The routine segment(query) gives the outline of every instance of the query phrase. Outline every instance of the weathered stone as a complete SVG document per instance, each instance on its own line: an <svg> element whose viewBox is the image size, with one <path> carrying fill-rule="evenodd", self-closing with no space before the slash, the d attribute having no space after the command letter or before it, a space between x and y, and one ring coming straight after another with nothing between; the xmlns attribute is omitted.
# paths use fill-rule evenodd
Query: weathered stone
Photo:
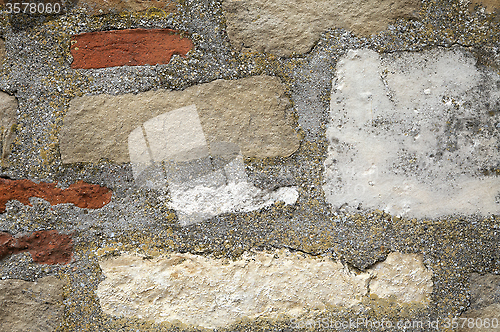
<svg viewBox="0 0 500 332"><path fill-rule="evenodd" d="M15 126L17 122L16 112L18 105L17 99L13 96L11 96L3 92L0 92L0 132L1 154L1 158L3 159L10 153L11 149L11 145L14 140L15 136ZM0 54L0 61L1 61L3 55ZM4 45L3 44L3 40L0 44ZM2 52L1 47L0 48L0 52Z"/></svg>
<svg viewBox="0 0 500 332"><path fill-rule="evenodd" d="M55 277L50 276L37 279L36 283L13 279L0 280L0 332L42 332L55 331L59 326L62 321L63 311L62 303L63 299L62 292L63 283Z"/></svg>
<svg viewBox="0 0 500 332"><path fill-rule="evenodd" d="M113 193L107 188L96 185L88 184L82 181L72 184L66 189L57 188L55 183L35 183L29 180L13 180L0 178L0 213L5 212L7 200L17 200L23 204L31 206L29 199L31 197L38 197L46 200L52 205L67 203L72 203L81 208L87 208L94 209L102 207L110 202Z"/></svg>
<svg viewBox="0 0 500 332"><path fill-rule="evenodd" d="M5 42L3 38L0 38L0 64L4 61L6 54L5 46Z"/></svg>
<svg viewBox="0 0 500 332"><path fill-rule="evenodd" d="M475 7L479 5L480 7L484 7L486 12L488 13L492 13L499 10L500 8L500 1L498 0L471 0L469 6L470 10L474 10Z"/></svg>
<svg viewBox="0 0 500 332"><path fill-rule="evenodd" d="M367 294L368 273L356 275L341 264L330 259L319 259L285 251L278 251L274 253L262 253L250 254L236 261L228 261L189 254L173 254L168 257L145 260L141 257L130 255L124 255L103 261L100 265L107 279L98 286L97 293L104 312L116 316L136 316L153 320L157 322L178 320L185 324L197 325L208 328L219 327L233 323L245 317L254 318L269 315L275 316L284 313L295 316L307 309L324 309L329 305L338 305L349 306L359 302L359 298Z"/></svg>
<svg viewBox="0 0 500 332"><path fill-rule="evenodd" d="M264 158L264 157L287 156L296 151L299 145L299 139L286 113L290 106L283 87L277 78L266 76L257 76L233 81L220 80L187 88L183 91L167 91L163 90L117 96L103 95L78 97L72 100L59 137L61 156L64 163L85 162L98 162L102 157L118 163L130 162L128 138L132 131L150 119L167 112L191 105L196 105L203 132L209 147L218 142L230 142L240 147L243 156Z"/></svg>
<svg viewBox="0 0 500 332"><path fill-rule="evenodd" d="M237 50L267 52L288 56L294 52L299 53L307 53L317 41L321 33L331 28L344 28L360 35L368 35L386 29L387 25L399 18L411 16L420 6L420 0L379 0L375 1L317 0L307 1L297 0L293 1L285 0L268 1L264 0L224 0L223 6L227 20L227 32L232 44Z"/></svg>
<svg viewBox="0 0 500 332"><path fill-rule="evenodd" d="M169 0L144 0L140 1L134 0L77 0L77 8L84 8L89 15L98 15L112 13L118 13L126 11L143 11L152 8L162 9L164 12L171 13L176 12L176 6L174 2Z"/></svg>
<svg viewBox="0 0 500 332"><path fill-rule="evenodd" d="M90 69L95 68L101 68L126 65L131 66L165 64L169 63L172 55L176 54L185 57L188 52L193 48L193 43L189 38L181 36L178 31L169 29L128 29L124 30L102 31L79 34L72 37L70 50L73 57L72 68Z"/></svg>
<svg viewBox="0 0 500 332"><path fill-rule="evenodd" d="M496 329L500 329L500 275L489 274L481 275L473 272L470 279L471 284L470 288L471 300L470 306L461 316L461 318L467 318L464 328L460 324L459 332L469 331L468 332L491 331ZM488 328L485 324L489 324Z"/></svg>
<svg viewBox="0 0 500 332"><path fill-rule="evenodd" d="M422 262L422 256L417 254L403 254L396 252L389 254L386 260L375 265L370 271L376 276L370 283L370 294L374 294L381 298L393 298L400 302L417 302L424 303L429 302L433 287L432 278L432 272L426 269Z"/></svg>
<svg viewBox="0 0 500 332"><path fill-rule="evenodd" d="M282 314L295 317L309 310L324 310L331 306L349 307L360 303L363 296L368 296L369 282L375 276L379 283L375 288L380 296L395 295L400 302L421 301L425 303L432 290L430 283L431 273L422 267L421 261L414 255L393 254L391 261L375 270L359 273L350 272L344 265L329 258L322 258L281 250L270 252L246 253L238 260L213 259L195 255L174 253L166 257L160 257L146 260L138 256L126 254L101 261L100 265L106 278L98 287L97 294L104 312L117 317L138 317L158 322L178 320L182 323L210 328L227 326L244 318L270 317L274 318ZM396 291L389 287L382 289L383 283L397 287ZM403 295L406 280L409 295ZM382 280L387 277L394 280ZM419 281L424 285L417 285Z"/></svg>
<svg viewBox="0 0 500 332"><path fill-rule="evenodd" d="M371 209L380 209L392 214L420 218L427 217L432 218L453 214L481 214L500 213L500 180L497 176L500 153L496 146L500 138L500 118L498 112L500 88L495 82L500 81L500 76L492 71L480 71L475 67L476 59L463 49L444 50L436 49L421 53L400 53L381 56L370 50L352 50L337 63L337 75L333 83L331 98L330 121L327 133L330 143L329 153L325 163L325 192L327 200L335 207L340 207L347 203L349 207Z"/></svg>
<svg viewBox="0 0 500 332"><path fill-rule="evenodd" d="M55 230L48 231L37 231L28 236L14 237L8 233L0 232L0 260L9 255L12 255L26 251L29 251L34 262L42 264L66 264L70 262L73 256L73 243L70 235L60 234Z"/></svg>

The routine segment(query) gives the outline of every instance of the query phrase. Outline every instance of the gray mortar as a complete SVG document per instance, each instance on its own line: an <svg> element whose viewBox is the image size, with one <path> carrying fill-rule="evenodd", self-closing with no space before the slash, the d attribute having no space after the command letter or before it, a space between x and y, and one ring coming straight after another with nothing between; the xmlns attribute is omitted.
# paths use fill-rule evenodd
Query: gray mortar
<svg viewBox="0 0 500 332"><path fill-rule="evenodd" d="M425 265L434 271L434 291L429 309L404 309L395 304L372 299L355 308L345 309L333 308L318 318L342 320L356 317L431 319L456 316L468 307L469 273L500 273L500 219L496 215L486 219L473 216L430 220L404 220L378 212L359 210L356 216L343 209L333 210L325 201L321 186L327 143L324 135L331 83L337 59L349 49L367 47L382 52L418 51L430 47L459 45L470 47L478 56L479 64L499 69L499 24L480 12L471 16L455 2L438 1L436 5L426 0L419 20L399 22L385 31L369 39L359 39L342 29L326 31L310 53L292 58L279 58L262 54L237 54L232 51L227 37L220 1L181 1L179 14L163 18L145 13L119 19L118 15L91 17L75 12L52 19L53 29L35 22L14 31L6 14L0 14L8 59L0 74L0 89L15 95L19 102L18 117L18 140L8 161L10 166L2 168L2 173L16 179L28 178L37 181L58 182L61 188L80 180L110 188L113 192L112 202L99 210L82 209L67 203L52 207L41 199L32 199L32 208L11 200L6 212L0 216L0 229L14 234L52 228L72 235L75 243L75 260L67 266L43 266L32 263L26 252L0 261L0 277L33 280L37 277L55 274L66 280L64 331L171 331L194 330L188 327L153 324L136 319L115 319L102 313L94 291L103 277L94 254L95 249L118 243L141 251L143 244L162 252L175 251L234 258L251 248L264 249L286 247L315 255L329 255L340 258L354 270L364 270L394 251L423 253ZM305 138L300 149L291 157L261 160L245 159L247 173L256 186L267 189L285 185L298 185L300 196L295 206L275 205L256 212L221 215L201 224L179 227L172 211L166 207L166 190L149 190L135 186L130 164L116 165L109 163L62 165L55 137L72 97L85 94L123 94L158 89L179 89L220 78L235 79L264 73L281 77L289 90L299 130ZM174 57L169 65L126 67L89 70L74 70L70 68L69 40L71 35L91 31L139 27L148 28L171 28L187 31L194 40L195 50L188 58ZM258 320L236 324L227 331L290 331L292 322ZM484 24L492 24L490 36L481 36L478 32ZM448 37L442 31L450 28L454 36ZM455 10L453 21L444 14Z"/></svg>

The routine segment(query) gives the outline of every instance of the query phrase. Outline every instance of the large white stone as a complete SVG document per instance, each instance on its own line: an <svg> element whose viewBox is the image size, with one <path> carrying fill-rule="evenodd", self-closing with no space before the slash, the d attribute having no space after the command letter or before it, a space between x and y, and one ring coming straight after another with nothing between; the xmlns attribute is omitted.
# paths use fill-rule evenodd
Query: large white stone
<svg viewBox="0 0 500 332"><path fill-rule="evenodd" d="M491 175L498 166L500 155L498 148L500 118L492 110L498 102L500 92L495 82L500 81L500 77L496 73L479 71L475 66L475 59L462 49L444 50L437 49L420 53L400 53L381 56L373 51L364 49L350 51L338 61L336 73L332 88L329 126L327 132L330 145L325 165L325 193L328 202L337 208L347 203L351 207L361 206L368 209L380 209L392 214L411 217L436 217L453 214L487 214L500 212L500 178Z"/></svg>
<svg viewBox="0 0 500 332"><path fill-rule="evenodd" d="M275 318L282 314L296 317L310 310L325 310L330 306L349 307L360 303L370 289L381 297L394 296L398 302L422 302L425 306L432 291L431 273L425 269L416 255L390 255L390 261L364 273L351 272L341 263L328 258L320 258L300 253L292 253L286 250L271 252L246 253L236 261L209 258L197 255L174 253L168 256L148 259L129 254L102 260L100 266L106 278L98 287L97 292L103 312L118 317L137 317L158 322L172 322L177 320L183 323L207 328L224 327L246 317L252 319L263 317ZM370 287L369 282L377 281L379 286ZM397 291L381 285L395 285Z"/></svg>

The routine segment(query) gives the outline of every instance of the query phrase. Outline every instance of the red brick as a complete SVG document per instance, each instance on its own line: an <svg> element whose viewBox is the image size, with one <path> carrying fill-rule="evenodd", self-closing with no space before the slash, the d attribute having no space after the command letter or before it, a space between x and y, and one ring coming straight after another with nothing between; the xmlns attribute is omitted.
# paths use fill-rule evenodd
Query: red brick
<svg viewBox="0 0 500 332"><path fill-rule="evenodd" d="M17 200L26 205L31 205L28 198L35 197L45 199L52 205L64 203L72 203L81 208L88 208L93 209L100 208L109 203L113 193L107 188L96 185L88 184L82 181L76 183L71 185L66 189L56 188L56 183L35 183L29 180L13 180L0 178L0 213L5 212L7 200Z"/></svg>
<svg viewBox="0 0 500 332"><path fill-rule="evenodd" d="M168 29L130 29L126 30L102 31L81 34L77 35L72 38L70 51L74 59L71 67L84 69L101 68L126 65L130 66L145 65L168 64L173 54L184 56L194 47L192 41L186 37L181 37L179 31Z"/></svg>
<svg viewBox="0 0 500 332"><path fill-rule="evenodd" d="M34 262L42 264L66 264L70 262L73 256L73 243L70 235L60 234L55 230L50 230L48 231L37 231L28 236L14 237L8 233L0 232L0 260L7 256L27 251L30 253Z"/></svg>

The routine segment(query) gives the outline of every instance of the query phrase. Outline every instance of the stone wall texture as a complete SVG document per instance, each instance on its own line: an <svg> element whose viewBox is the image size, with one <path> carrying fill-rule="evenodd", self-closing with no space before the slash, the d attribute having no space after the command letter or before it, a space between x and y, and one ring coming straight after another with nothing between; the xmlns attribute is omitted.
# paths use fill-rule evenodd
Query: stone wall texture
<svg viewBox="0 0 500 332"><path fill-rule="evenodd" d="M0 331L116 332L217 331L353 331L500 331L500 2L496 0L269 0L57 0L25 4L7 0L0 3Z"/></svg>
<svg viewBox="0 0 500 332"><path fill-rule="evenodd" d="M63 283L55 277L43 277L34 282L30 282L16 279L0 280L0 302L1 306L0 313L1 322L0 331L5 332L37 331L55 331L61 322L63 314L63 306L62 308L63 294L62 289Z"/></svg>

